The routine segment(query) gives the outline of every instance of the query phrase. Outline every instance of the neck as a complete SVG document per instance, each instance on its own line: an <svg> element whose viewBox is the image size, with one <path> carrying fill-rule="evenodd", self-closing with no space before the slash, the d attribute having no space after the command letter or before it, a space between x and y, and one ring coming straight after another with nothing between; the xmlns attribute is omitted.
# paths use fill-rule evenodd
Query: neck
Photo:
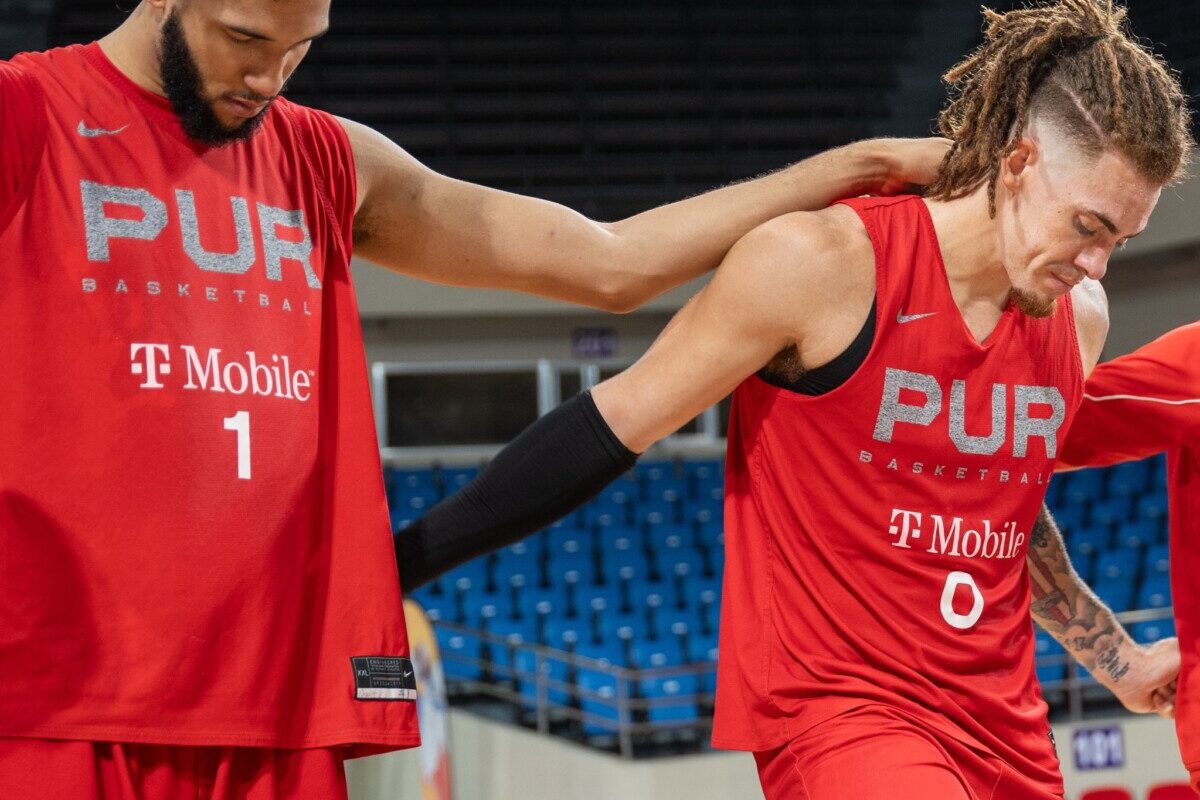
<svg viewBox="0 0 1200 800"><path fill-rule="evenodd" d="M99 46L109 60L124 74L140 87L160 96L165 96L159 63L157 42L159 34L158 27L161 21L149 4L141 3L120 26L99 40Z"/></svg>
<svg viewBox="0 0 1200 800"><path fill-rule="evenodd" d="M961 310L977 304L985 304L1001 309L1006 305L1012 285L1004 267L999 242L997 222L989 213L987 189L985 184L967 196L950 201L929 201L928 205L938 239L952 293Z"/></svg>

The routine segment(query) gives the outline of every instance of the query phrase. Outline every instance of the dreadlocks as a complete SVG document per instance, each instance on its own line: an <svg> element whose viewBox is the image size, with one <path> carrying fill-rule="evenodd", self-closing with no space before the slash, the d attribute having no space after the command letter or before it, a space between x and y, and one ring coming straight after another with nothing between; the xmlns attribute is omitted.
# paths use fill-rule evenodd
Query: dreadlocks
<svg viewBox="0 0 1200 800"><path fill-rule="evenodd" d="M1149 180L1165 185L1181 177L1193 145L1189 113L1178 77L1163 60L1134 39L1125 26L1126 9L1108 0L1062 0L1001 14L985 8L985 43L944 75L951 88L951 99L938 118L940 132L954 141L937 179L928 189L928 195L946 201L969 194L986 181L991 214L995 214L995 190L1000 160L1014 149L1032 118L1047 119L1092 157L1111 147L1128 159Z"/></svg>

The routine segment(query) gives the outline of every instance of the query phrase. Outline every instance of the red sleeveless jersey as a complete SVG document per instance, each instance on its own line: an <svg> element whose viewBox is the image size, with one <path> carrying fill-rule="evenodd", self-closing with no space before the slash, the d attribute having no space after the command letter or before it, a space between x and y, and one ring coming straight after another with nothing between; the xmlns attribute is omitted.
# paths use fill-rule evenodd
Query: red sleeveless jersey
<svg viewBox="0 0 1200 800"><path fill-rule="evenodd" d="M1183 761L1189 771L1193 787L1200 791L1200 588L1195 577L1200 571L1200 323L1192 323L1171 331L1131 353L1097 366L1088 379L1084 399L1066 442L1061 460L1070 466L1103 466L1166 452L1168 467L1171 595L1182 657L1177 696L1176 727Z"/></svg>
<svg viewBox="0 0 1200 800"><path fill-rule="evenodd" d="M1044 703L1035 676L1026 547L1063 436L1081 395L1082 372L1070 299L1064 298L1053 318L1037 320L1008 306L993 333L981 344L974 340L952 298L931 219L919 197L850 200L871 238L876 256L877 329L865 362L845 384L823 396L803 396L750 377L734 394L728 446L726 502L726 560L714 740L717 747L756 750L775 748L839 713L868 704L884 704L969 745L994 754L1025 776L1062 791Z"/></svg>
<svg viewBox="0 0 1200 800"><path fill-rule="evenodd" d="M0 736L287 748L347 746L353 755L417 745L415 695L378 455L358 314L348 269L356 188L350 143L333 117L279 99L251 139L216 149L188 141L166 101L132 84L94 44L19 56L12 62L39 97L24 124L42 129L40 156L0 222L0 367L7 384L0 396L0 539Z"/></svg>

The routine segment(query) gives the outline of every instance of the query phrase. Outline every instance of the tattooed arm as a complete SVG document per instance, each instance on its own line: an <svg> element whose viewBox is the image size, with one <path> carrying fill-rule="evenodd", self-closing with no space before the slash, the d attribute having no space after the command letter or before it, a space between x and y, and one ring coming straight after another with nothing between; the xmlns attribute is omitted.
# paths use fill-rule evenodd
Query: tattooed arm
<svg viewBox="0 0 1200 800"><path fill-rule="evenodd" d="M1178 675L1180 659L1177 639L1166 639L1144 647L1131 639L1112 613L1083 582L1069 561L1062 537L1044 505L1031 533L1028 555L1031 585L1031 611L1035 620L1129 709L1136 712L1155 712L1167 717L1174 716L1175 682Z"/></svg>

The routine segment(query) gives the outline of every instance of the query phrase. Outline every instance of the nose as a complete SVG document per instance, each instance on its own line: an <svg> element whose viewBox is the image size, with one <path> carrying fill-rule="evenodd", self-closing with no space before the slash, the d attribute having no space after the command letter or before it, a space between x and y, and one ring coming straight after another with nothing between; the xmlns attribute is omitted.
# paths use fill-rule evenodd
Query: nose
<svg viewBox="0 0 1200 800"><path fill-rule="evenodd" d="M288 58L274 59L256 66L252 71L248 71L244 76L244 82L246 89L260 99L272 98L280 92L291 70Z"/></svg>
<svg viewBox="0 0 1200 800"><path fill-rule="evenodd" d="M1088 277L1098 281L1102 279L1106 273L1109 251L1100 247L1089 247L1081 251L1074 261L1074 265L1085 273Z"/></svg>

